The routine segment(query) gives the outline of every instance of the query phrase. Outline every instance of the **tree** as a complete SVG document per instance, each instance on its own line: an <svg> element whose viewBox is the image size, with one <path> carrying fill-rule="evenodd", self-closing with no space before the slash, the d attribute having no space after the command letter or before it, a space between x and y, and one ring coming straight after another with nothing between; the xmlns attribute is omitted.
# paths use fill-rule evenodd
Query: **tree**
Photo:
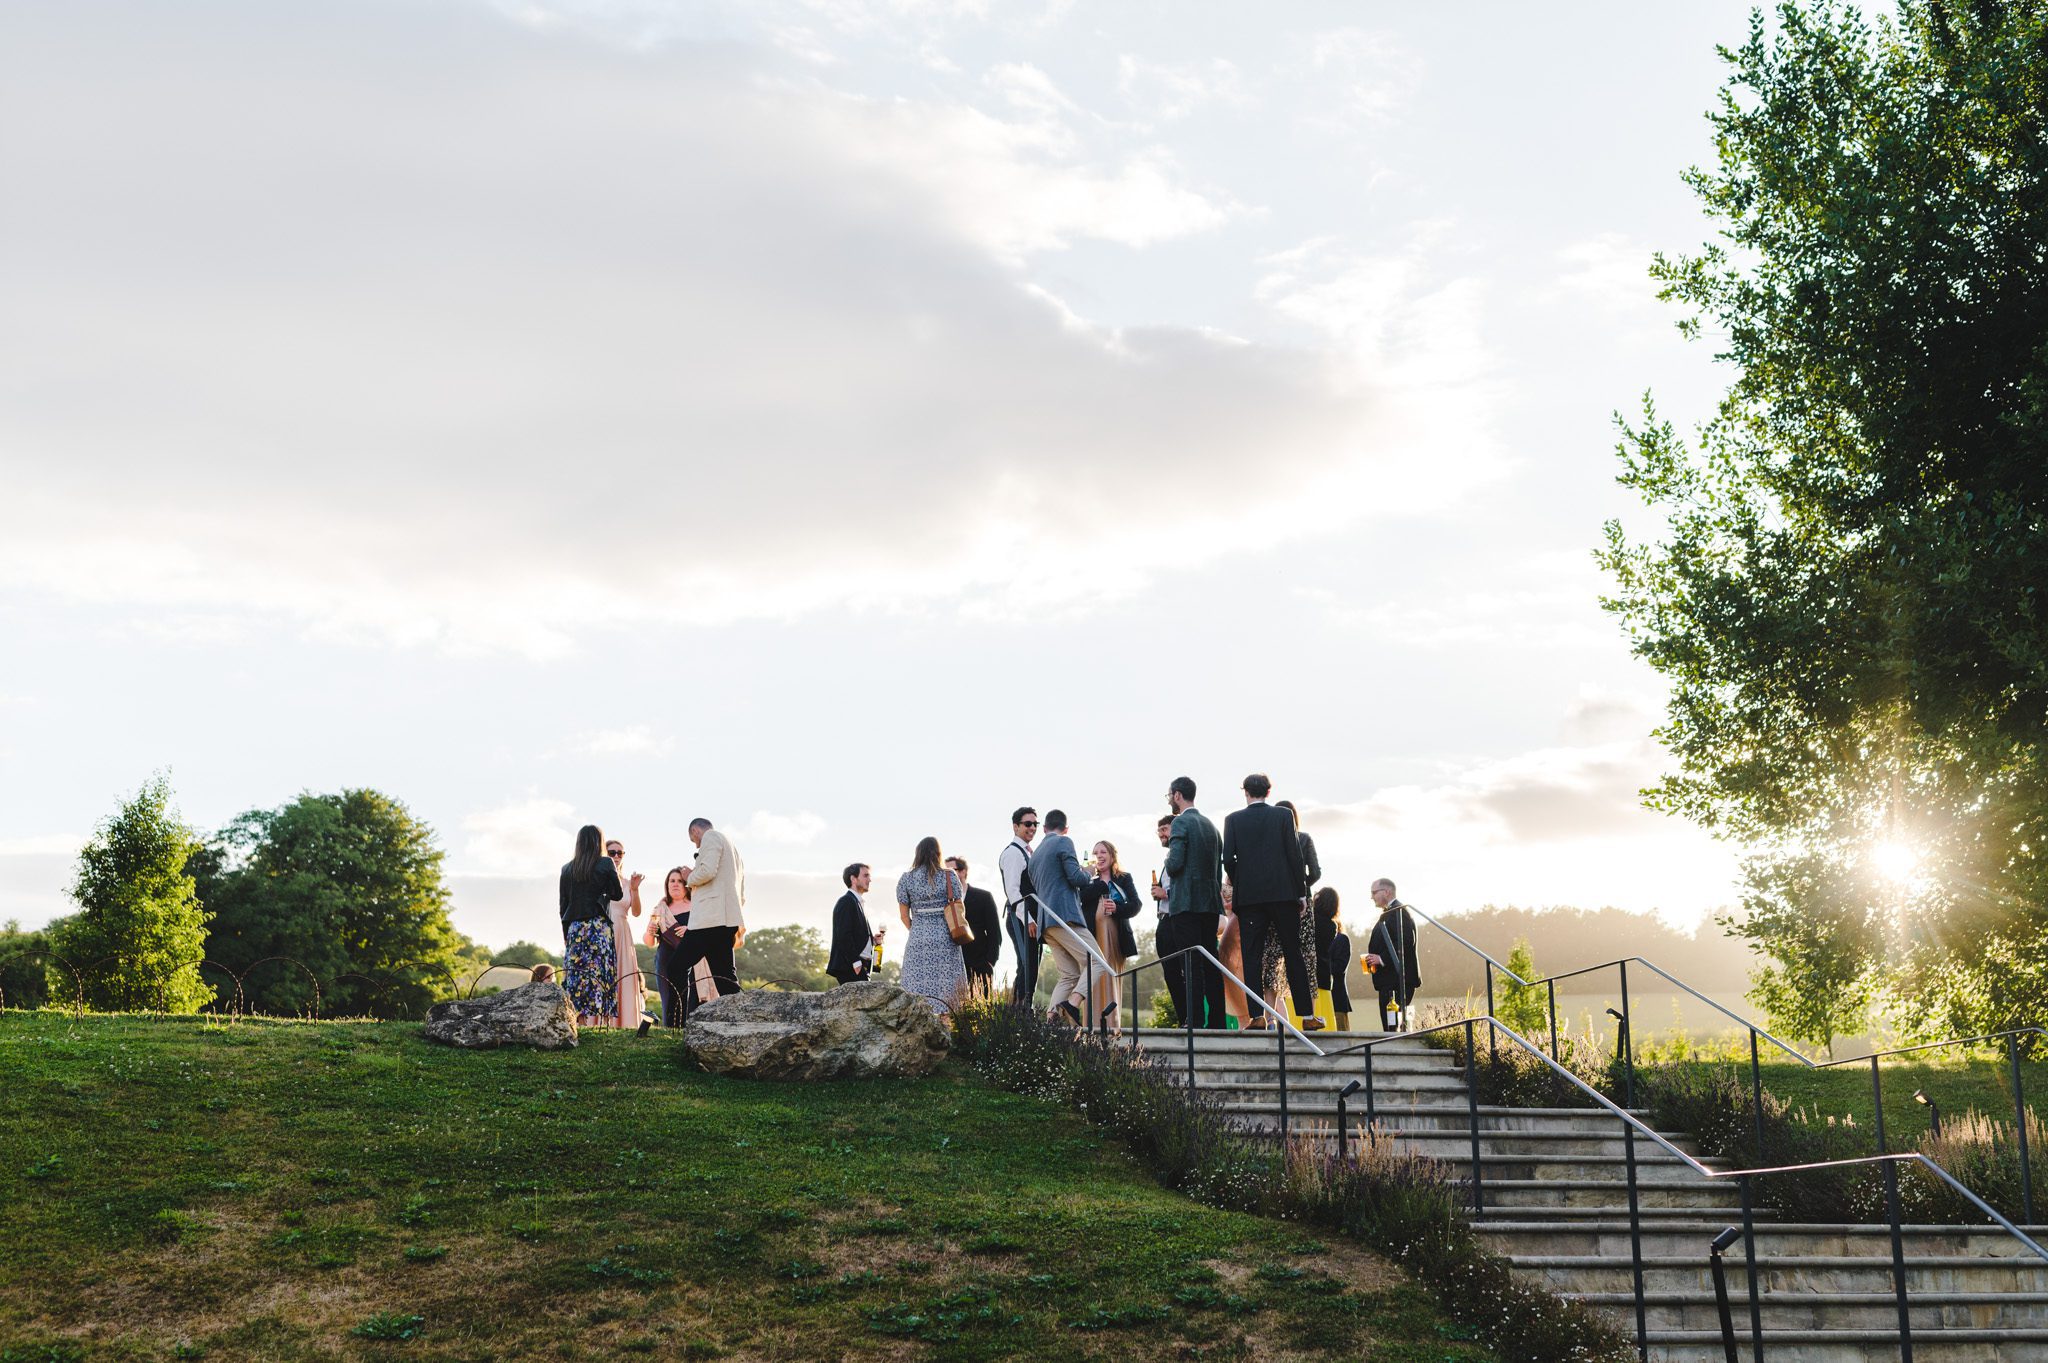
<svg viewBox="0 0 2048 1363"><path fill-rule="evenodd" d="M47 959L50 943L48 929L23 931L17 920L8 920L0 929L0 1004L8 1008L29 1010L42 1007L48 1000Z"/></svg>
<svg viewBox="0 0 2048 1363"><path fill-rule="evenodd" d="M81 911L55 927L48 950L55 959L46 972L50 991L63 999L76 997L81 984L86 1005L96 1009L194 1012L214 999L214 990L199 973L208 923L187 865L200 842L175 813L167 777L156 775L100 827L82 851L71 894Z"/></svg>
<svg viewBox="0 0 2048 1363"><path fill-rule="evenodd" d="M836 982L824 970L829 957L828 946L815 928L791 925L750 931L736 956L736 967L741 980L750 987L757 981L792 989L807 990L831 989Z"/></svg>
<svg viewBox="0 0 2048 1363"><path fill-rule="evenodd" d="M215 914L207 954L243 975L247 1004L254 1011L289 1014L318 1009L324 1015L415 1016L482 967L481 959L470 966L463 939L450 925L441 853L431 830L399 803L373 790L357 789L330 795L305 794L280 808L246 812L212 840L198 864L203 894Z"/></svg>
<svg viewBox="0 0 2048 1363"><path fill-rule="evenodd" d="M1641 425L1622 424L1623 481L1665 518L1660 538L1638 543L1611 522L1602 559L1616 586L1606 604L1671 686L1670 714L1659 734L1678 761L1650 801L1747 845L1748 915L1724 922L1776 961L1759 980L1760 1000L1813 1035L1834 1033L1867 998L1882 997L1910 1031L1926 1034L2048 1023L2048 639L2042 603L2048 567L2048 5L1900 3L1896 18L1873 25L1847 0L1817 0L1755 17L1713 114L1719 165L1687 176L1725 240L1692 256L1658 257L1652 273L1688 312L1681 329L1721 334L1735 379L1691 446L1646 402Z"/></svg>
<svg viewBox="0 0 2048 1363"><path fill-rule="evenodd" d="M1542 986L1517 984L1514 979L1502 977L1498 982L1496 1013L1502 1022L1526 1038L1549 1035L1549 1020L1546 991ZM1515 942L1506 962L1508 970L1526 980L1535 980L1538 976L1529 939L1521 938Z"/></svg>
<svg viewBox="0 0 2048 1363"><path fill-rule="evenodd" d="M494 965L528 967L545 962L560 967L563 963L561 956L548 950L533 942L522 940L515 942L491 955L490 962Z"/></svg>

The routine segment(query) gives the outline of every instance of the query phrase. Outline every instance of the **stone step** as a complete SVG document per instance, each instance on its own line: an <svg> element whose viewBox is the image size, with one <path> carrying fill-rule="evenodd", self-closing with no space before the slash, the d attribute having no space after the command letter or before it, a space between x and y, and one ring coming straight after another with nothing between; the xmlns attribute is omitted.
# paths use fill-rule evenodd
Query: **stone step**
<svg viewBox="0 0 2048 1363"><path fill-rule="evenodd" d="M1985 1256L1907 1256L1906 1265L1909 1293L2048 1292L2048 1262ZM1759 1273L1760 1292L1890 1292L1891 1264L1888 1256L1795 1256L1762 1258ZM1572 1295L1631 1291L1633 1268L1626 1254L1615 1256L1516 1255L1511 1260L1519 1271L1555 1290ZM1643 1265L1646 1290L1653 1292L1704 1292L1712 1289L1705 1253L1687 1256L1646 1256ZM1725 1260L1732 1297L1747 1301L1747 1272L1738 1243Z"/></svg>
<svg viewBox="0 0 2048 1363"><path fill-rule="evenodd" d="M1543 1219L1517 1215L1511 1208L1482 1216L1476 1227L1499 1251L1518 1261L1528 1257L1583 1256L1628 1260L1631 1235L1626 1215L1563 1224L1544 1213ZM1776 1222L1757 1217L1757 1254L1761 1261L1815 1257L1852 1257L1888 1260L1891 1250L1888 1227ZM1955 1256L2042 1262L2003 1230L1955 1226L1901 1227L1907 1258ZM1687 1226L1673 1225L1667 1213L1654 1233L1646 1227L1641 1250L1646 1257L1694 1258L1704 1265L1710 1240L1740 1218L1700 1211ZM2028 1229L2027 1233L2040 1241L2044 1232Z"/></svg>
<svg viewBox="0 0 2048 1363"><path fill-rule="evenodd" d="M1767 1363L1898 1363L1902 1356L1897 1330L1808 1330L1772 1332L1764 1340ZM1914 1334L1915 1363L2039 1363L2048 1358L2048 1330L1957 1330ZM1718 1326L1711 1330L1649 1330L1647 1338L1651 1363L1724 1363L1723 1341ZM1737 1333L1742 1358L1749 1359L1744 1326L1738 1324Z"/></svg>
<svg viewBox="0 0 2048 1363"><path fill-rule="evenodd" d="M1839 1292L1805 1291L1761 1295L1759 1303L1761 1321L1767 1336L1786 1331L1831 1330L1897 1330L1897 1299L1887 1290L1880 1292ZM1957 1329L1999 1330L2048 1329L2048 1294L2008 1291L1977 1293L1931 1293L1908 1296L1910 1317L1916 1334ZM1680 1293L1645 1293L1646 1327L1661 1330L1718 1330L1718 1309L1711 1290ZM1586 1303L1633 1324L1635 1299L1630 1291L1578 1294ZM1738 1316L1738 1334L1747 1329L1747 1298L1730 1285L1731 1312Z"/></svg>
<svg viewBox="0 0 2048 1363"><path fill-rule="evenodd" d="M1622 1181L1586 1179L1485 1179L1482 1164L1482 1190L1487 1206L1503 1213L1512 1208L1546 1209L1608 1207L1626 1208L1627 1185ZM1646 1208L1711 1210L1739 1215L1739 1197L1736 1189L1704 1180L1685 1182L1638 1182L1639 1205Z"/></svg>

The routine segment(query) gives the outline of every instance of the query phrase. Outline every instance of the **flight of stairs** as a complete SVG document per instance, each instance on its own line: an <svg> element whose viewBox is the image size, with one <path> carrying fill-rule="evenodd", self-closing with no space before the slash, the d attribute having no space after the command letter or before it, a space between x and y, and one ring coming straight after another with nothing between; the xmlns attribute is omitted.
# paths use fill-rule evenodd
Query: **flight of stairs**
<svg viewBox="0 0 2048 1363"><path fill-rule="evenodd" d="M1589 1105L1584 1108L1479 1107L1482 1236L1530 1280L1602 1308L1632 1333L1635 1324L1625 1148L1619 1120ZM1766 1363L1895 1363L1901 1356L1887 1226L1785 1224L1760 1207L1754 1215ZM1915 1363L2048 1363L2048 1265L1996 1227L1914 1226L1904 1232ZM1722 1363L1724 1352L1708 1264L1708 1244L1741 1217L1735 1180L1708 1180L1645 1137L1635 1140L1649 1356L1658 1363ZM1465 1180L1472 1165L1470 1103L1462 1072L1448 1052L1405 1039L1376 1048L1373 1082L1376 1129L1400 1147L1444 1160ZM1278 1055L1270 1033L1196 1032L1196 1087L1218 1098L1246 1131L1274 1134L1280 1121ZM1290 1042L1286 1061L1290 1134L1333 1141L1337 1092L1364 1073L1362 1056L1320 1058ZM1741 1358L1750 1360L1748 1283L1741 1240L1725 1256ZM1137 1043L1178 1079L1187 1078L1186 1038L1180 1031L1144 1029ZM1347 1100L1352 1138L1367 1125L1365 1094ZM1367 1038L1322 1032L1316 1042L1328 1052ZM1681 1149L1698 1154L1686 1133L1660 1133Z"/></svg>

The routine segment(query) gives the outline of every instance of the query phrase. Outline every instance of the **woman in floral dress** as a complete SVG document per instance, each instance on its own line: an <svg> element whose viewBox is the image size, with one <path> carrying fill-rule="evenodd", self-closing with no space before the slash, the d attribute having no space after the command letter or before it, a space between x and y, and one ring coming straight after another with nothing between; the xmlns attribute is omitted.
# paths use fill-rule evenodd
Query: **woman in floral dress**
<svg viewBox="0 0 2048 1363"><path fill-rule="evenodd" d="M625 896L615 865L605 854L605 843L600 828L588 824L578 831L574 858L562 867L559 885L559 909L565 938L564 988L576 1009L580 1026L608 1025L616 1014L616 952L610 906Z"/></svg>
<svg viewBox="0 0 2048 1363"><path fill-rule="evenodd" d="M957 875L944 866L938 839L929 836L918 843L912 867L899 878L896 897L907 934L901 965L901 988L924 997L940 1012L955 1006L966 974L961 946L952 940L945 921L945 904L963 896Z"/></svg>

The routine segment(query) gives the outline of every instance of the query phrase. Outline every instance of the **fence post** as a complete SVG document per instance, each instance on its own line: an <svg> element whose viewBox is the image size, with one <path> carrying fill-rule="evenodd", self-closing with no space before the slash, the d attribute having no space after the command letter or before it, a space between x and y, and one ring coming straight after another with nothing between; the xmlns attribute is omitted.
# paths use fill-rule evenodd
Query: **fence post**
<svg viewBox="0 0 2048 1363"><path fill-rule="evenodd" d="M1193 1092L1196 1085L1196 1076L1193 1039L1193 1013L1198 1004L1194 993L1196 973L1194 952L1191 947L1183 955L1185 1015L1183 1019L1189 1091Z"/></svg>
<svg viewBox="0 0 2048 1363"><path fill-rule="evenodd" d="M1282 1020L1275 1014L1271 1019L1278 1049L1279 1119L1281 1137L1284 1142L1289 1132L1289 1116L1285 1046L1286 1032Z"/></svg>
<svg viewBox="0 0 2048 1363"><path fill-rule="evenodd" d="M2023 1214L2027 1225L2035 1224L2035 1208L2031 1177L2027 1121L2028 1115L2024 1100L2021 1061L2016 1033L2007 1036L2010 1067L2013 1081L2017 1138L2022 1188Z"/></svg>
<svg viewBox="0 0 2048 1363"><path fill-rule="evenodd" d="M1756 1166L1763 1167L1766 1163L1764 1149L1765 1145L1763 1103L1763 1093L1761 1085L1758 1034L1755 1026L1750 1026L1749 1031L1751 1057L1753 1116Z"/></svg>
<svg viewBox="0 0 2048 1363"><path fill-rule="evenodd" d="M1496 1010L1494 983L1494 966L1490 958L1485 963L1486 988L1487 992L1487 1013L1489 1017L1496 1015ZM1497 1038L1491 1026L1489 1032L1490 1055L1497 1059ZM1404 1029L1408 1024L1405 1015L1403 1021ZM1405 990L1405 977L1401 987Z"/></svg>
<svg viewBox="0 0 2048 1363"><path fill-rule="evenodd" d="M1752 1363L1763 1363L1763 1334L1761 1326L1759 1273L1756 1250L1751 1175L1743 1174L1738 1179L1742 1208L1750 1324L1752 1344Z"/></svg>
<svg viewBox="0 0 2048 1363"><path fill-rule="evenodd" d="M1483 1211L1480 1136L1477 1087L1476 1021L1468 1019L1465 1023L1466 1072L1468 1095L1468 1116L1470 1124L1471 1187L1473 1208L1475 1215Z"/></svg>
<svg viewBox="0 0 2048 1363"><path fill-rule="evenodd" d="M1373 1073L1375 1046L1368 1044L1364 1052L1365 1062L1365 1091L1369 1128L1376 1124L1376 1111L1374 1093Z"/></svg>
<svg viewBox="0 0 2048 1363"><path fill-rule="evenodd" d="M1883 1164L1891 1241L1893 1277L1900 1336L1900 1363L1913 1363L1914 1355L1907 1292L1907 1282L1900 1219L1896 1163L1886 1159Z"/></svg>
<svg viewBox="0 0 2048 1363"><path fill-rule="evenodd" d="M1644 1363L1648 1361L1645 1286L1642 1254L1639 1179L1633 1122L1624 1117L1622 1121L1626 1164L1632 1276L1638 1358ZM1625 1073L1630 1076L1624 1107L1633 1109L1632 1058L1632 1041L1627 1009L1626 966L1622 963L1623 1009L1620 1021L1620 1046L1624 1057Z"/></svg>
<svg viewBox="0 0 2048 1363"><path fill-rule="evenodd" d="M1632 1034L1627 969L1627 961L1623 960L1619 964L1622 1011L1621 1025L1623 1033L1626 1095L1624 1106L1631 1110L1635 1109L1635 1072L1632 1047Z"/></svg>
<svg viewBox="0 0 2048 1363"><path fill-rule="evenodd" d="M1555 980L1546 981L1549 999L1550 1041L1553 1061L1561 1064L1559 1034L1557 1022Z"/></svg>

